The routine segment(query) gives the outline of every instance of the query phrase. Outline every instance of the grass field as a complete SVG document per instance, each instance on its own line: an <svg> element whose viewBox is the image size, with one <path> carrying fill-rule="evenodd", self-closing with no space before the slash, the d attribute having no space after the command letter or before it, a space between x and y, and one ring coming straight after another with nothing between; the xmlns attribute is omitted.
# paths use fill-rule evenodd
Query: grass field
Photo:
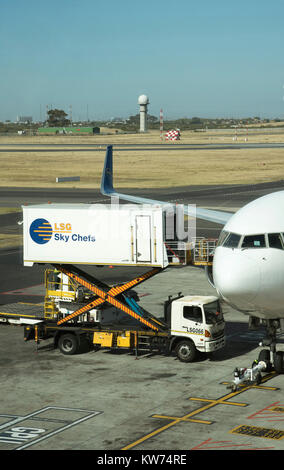
<svg viewBox="0 0 284 470"><path fill-rule="evenodd" d="M226 132L210 132L206 133L183 132L181 142L171 143L164 143L164 149L157 151L150 151L144 150L136 151L114 150L114 165L115 183L116 187L152 188L206 184L231 184L254 183L284 179L284 149L271 149L193 150L178 150L179 143L233 143L234 131ZM50 187L99 188L105 153L105 146L109 143L113 144L134 143L161 143L159 132L150 132L146 134L108 135L77 137L64 136L46 137L6 137L0 138L0 144L57 143L65 144L98 143L102 144L102 150L98 152L84 152L80 151L62 152L42 152L39 147L36 152L29 152L28 147L25 152L19 153L13 152L13 147L8 147L5 152L0 153L0 186L37 187ZM254 135L248 135L248 143L275 142L284 142L284 132L266 131L262 133L254 130ZM80 176L80 182L56 183L56 176ZM244 142L247 137L246 129L242 129L242 135L239 130L237 143ZM170 146L171 150L167 151Z"/></svg>

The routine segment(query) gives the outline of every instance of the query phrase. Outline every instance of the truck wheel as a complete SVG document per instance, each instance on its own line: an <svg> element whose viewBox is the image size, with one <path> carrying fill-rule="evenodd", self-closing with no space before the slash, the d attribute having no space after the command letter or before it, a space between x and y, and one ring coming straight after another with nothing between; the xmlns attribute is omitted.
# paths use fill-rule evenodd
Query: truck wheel
<svg viewBox="0 0 284 470"><path fill-rule="evenodd" d="M284 373L284 353L281 351L279 351L274 354L274 368L277 373L280 374Z"/></svg>
<svg viewBox="0 0 284 470"><path fill-rule="evenodd" d="M58 343L59 350L65 355L72 355L76 353L78 348L78 340L75 334L64 334L60 336Z"/></svg>
<svg viewBox="0 0 284 470"><path fill-rule="evenodd" d="M259 362L262 361L266 363L266 372L270 372L272 369L272 365L270 361L270 351L268 350L262 349L259 354L258 359Z"/></svg>
<svg viewBox="0 0 284 470"><path fill-rule="evenodd" d="M194 345L191 341L187 340L178 343L175 350L177 355L178 359L183 362L193 362L195 358L196 354L196 349Z"/></svg>

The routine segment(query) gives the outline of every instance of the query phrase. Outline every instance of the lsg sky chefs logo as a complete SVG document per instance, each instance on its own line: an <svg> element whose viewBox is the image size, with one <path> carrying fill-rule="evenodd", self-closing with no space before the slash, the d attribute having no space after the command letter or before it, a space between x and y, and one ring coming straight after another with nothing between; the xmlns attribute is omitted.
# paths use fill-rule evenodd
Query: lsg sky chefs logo
<svg viewBox="0 0 284 470"><path fill-rule="evenodd" d="M72 227L70 223L56 223L52 226L50 222L42 218L38 218L31 223L29 232L32 239L35 243L42 245L48 243L51 239L54 234L54 241L59 241L67 243L70 240L77 242L95 242L95 237L91 235L83 235L76 233L72 233Z"/></svg>

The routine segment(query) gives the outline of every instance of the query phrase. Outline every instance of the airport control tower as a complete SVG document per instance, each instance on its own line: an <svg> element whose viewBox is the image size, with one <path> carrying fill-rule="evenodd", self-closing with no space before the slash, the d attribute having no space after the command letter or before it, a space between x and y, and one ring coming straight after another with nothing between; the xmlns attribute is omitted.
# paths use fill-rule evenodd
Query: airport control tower
<svg viewBox="0 0 284 470"><path fill-rule="evenodd" d="M140 95L138 99L138 103L140 107L140 132L146 132L147 130L147 107L149 103L149 99L146 95L142 94L144 95Z"/></svg>

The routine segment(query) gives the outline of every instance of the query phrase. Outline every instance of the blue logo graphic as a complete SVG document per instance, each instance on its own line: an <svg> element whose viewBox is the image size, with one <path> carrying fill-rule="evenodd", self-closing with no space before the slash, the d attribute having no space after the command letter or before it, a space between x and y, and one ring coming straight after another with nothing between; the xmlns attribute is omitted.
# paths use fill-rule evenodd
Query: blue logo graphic
<svg viewBox="0 0 284 470"><path fill-rule="evenodd" d="M45 244L52 238L52 234L53 232L51 224L45 219L41 218L40 218L33 221L30 227L30 235L33 241L38 244Z"/></svg>

